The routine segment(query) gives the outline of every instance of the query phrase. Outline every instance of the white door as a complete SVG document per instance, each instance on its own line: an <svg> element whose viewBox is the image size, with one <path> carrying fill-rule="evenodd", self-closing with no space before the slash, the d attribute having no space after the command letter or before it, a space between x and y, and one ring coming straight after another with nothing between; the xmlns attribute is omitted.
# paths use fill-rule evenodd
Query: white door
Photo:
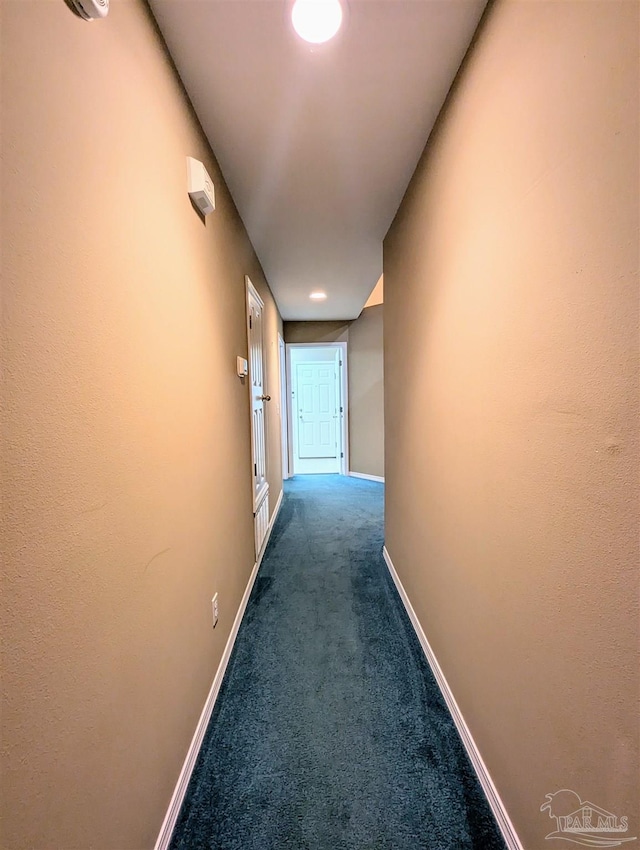
<svg viewBox="0 0 640 850"><path fill-rule="evenodd" d="M298 458L337 458L336 399L336 377L335 362L329 361L313 363L298 363L296 369L297 400L298 410Z"/></svg>
<svg viewBox="0 0 640 850"><path fill-rule="evenodd" d="M247 276L247 308L249 381L251 394L251 428L253 476L253 503L256 557L258 557L265 539L269 518L269 506L266 461L266 445L264 405L271 399L265 392L265 377L263 347L263 321L264 303Z"/></svg>

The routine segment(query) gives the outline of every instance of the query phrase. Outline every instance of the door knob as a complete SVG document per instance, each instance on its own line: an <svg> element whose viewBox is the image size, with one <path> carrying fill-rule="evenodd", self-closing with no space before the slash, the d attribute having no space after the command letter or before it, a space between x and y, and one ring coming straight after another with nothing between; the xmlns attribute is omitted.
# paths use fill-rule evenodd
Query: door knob
<svg viewBox="0 0 640 850"><path fill-rule="evenodd" d="M269 401L271 400L271 396L269 395L262 395L261 397L260 395L260 400L265 401Z"/></svg>

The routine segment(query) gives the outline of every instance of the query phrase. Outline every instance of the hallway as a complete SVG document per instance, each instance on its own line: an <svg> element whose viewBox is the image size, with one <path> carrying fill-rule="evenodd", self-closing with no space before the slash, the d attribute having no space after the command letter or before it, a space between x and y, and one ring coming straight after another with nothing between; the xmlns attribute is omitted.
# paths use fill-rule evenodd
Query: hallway
<svg viewBox="0 0 640 850"><path fill-rule="evenodd" d="M0 813L2 850L490 850L540 850L572 841L589 808L610 813L588 843L640 840L639 632L640 518L640 286L640 2L636 0L326 0L345 11L341 30L325 43L306 43L292 23L296 0L1 0L0 7L2 406ZM306 415L291 395L290 346L343 346L345 387L312 445L349 477L294 477L292 417ZM81 2L106 15L89 21L76 8Z"/></svg>
<svg viewBox="0 0 640 850"><path fill-rule="evenodd" d="M497 850L504 845L383 560L383 485L346 476L299 476L285 483L285 498L253 590L173 838L171 850L269 850L383 850Z"/></svg>

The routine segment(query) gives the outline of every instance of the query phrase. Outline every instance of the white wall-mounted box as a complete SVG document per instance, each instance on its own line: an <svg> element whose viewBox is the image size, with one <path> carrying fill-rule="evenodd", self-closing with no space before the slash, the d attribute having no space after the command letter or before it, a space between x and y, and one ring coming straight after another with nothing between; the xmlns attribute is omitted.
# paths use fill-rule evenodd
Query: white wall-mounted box
<svg viewBox="0 0 640 850"><path fill-rule="evenodd" d="M238 377L243 378L248 375L248 364L247 360L239 356L237 358L237 373Z"/></svg>
<svg viewBox="0 0 640 850"><path fill-rule="evenodd" d="M215 198L214 185L203 164L203 163L191 157L187 157L188 194L201 212L206 215L214 211L215 207Z"/></svg>

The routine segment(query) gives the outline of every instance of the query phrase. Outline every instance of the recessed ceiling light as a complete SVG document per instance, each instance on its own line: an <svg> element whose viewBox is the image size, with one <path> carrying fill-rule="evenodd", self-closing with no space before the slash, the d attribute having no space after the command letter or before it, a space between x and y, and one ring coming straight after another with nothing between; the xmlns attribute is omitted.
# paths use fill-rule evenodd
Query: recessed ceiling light
<svg viewBox="0 0 640 850"><path fill-rule="evenodd" d="M315 44L323 43L334 37L341 26L343 15L341 3L337 0L295 0L292 11L292 20L294 28L300 37L308 42Z"/></svg>
<svg viewBox="0 0 640 850"><path fill-rule="evenodd" d="M327 294L325 292L321 291L315 291L310 294L309 299L321 301L319 300L324 300L327 298Z"/></svg>

